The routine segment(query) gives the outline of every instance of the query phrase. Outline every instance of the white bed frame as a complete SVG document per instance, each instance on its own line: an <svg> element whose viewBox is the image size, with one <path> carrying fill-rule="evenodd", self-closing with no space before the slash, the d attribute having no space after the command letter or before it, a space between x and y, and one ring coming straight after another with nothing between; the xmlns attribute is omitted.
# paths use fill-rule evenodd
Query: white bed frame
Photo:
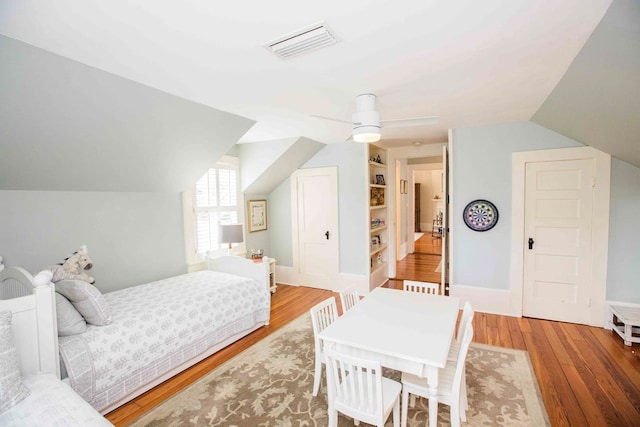
<svg viewBox="0 0 640 427"><path fill-rule="evenodd" d="M57 334L57 324L53 283L51 283L52 273L45 271L38 273L35 278L25 270L19 267L4 267L0 256L0 310L10 309L13 313L12 324L15 342L19 356L22 375L33 373L53 373L60 377L60 369ZM263 326L268 325L268 321L263 324L258 324L229 338L223 342L194 357L134 391L117 402L105 408L97 408L104 415L149 390L243 337ZM208 269L232 274L253 279L265 284L265 289L269 289L269 263L266 256L261 263L232 255L208 260Z"/></svg>
<svg viewBox="0 0 640 427"><path fill-rule="evenodd" d="M58 351L57 326L54 292L54 286L51 282L52 275L51 271L43 271L34 277L25 270L19 267L5 267L0 256L0 311L8 310L12 311L12 328L14 340L18 355L20 370L23 376L40 373L55 374L59 379L60 375L60 368Z"/></svg>
<svg viewBox="0 0 640 427"><path fill-rule="evenodd" d="M249 259L237 256L223 256L221 257L207 259L207 268L210 270L223 272L253 279L263 284L266 289L270 291L271 287L270 278L270 270L269 265L270 259L267 257L263 257L260 263Z"/></svg>

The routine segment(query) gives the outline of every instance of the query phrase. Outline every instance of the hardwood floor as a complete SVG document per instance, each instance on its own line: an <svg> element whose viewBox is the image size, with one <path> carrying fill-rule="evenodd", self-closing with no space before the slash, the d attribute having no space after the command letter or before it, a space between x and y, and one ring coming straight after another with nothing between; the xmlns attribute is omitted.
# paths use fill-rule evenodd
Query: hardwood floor
<svg viewBox="0 0 640 427"><path fill-rule="evenodd" d="M474 342L526 350L528 350L552 426L640 426L640 345L626 347L618 336L605 329L579 325L526 318L517 318L476 312L474 319ZM341 311L338 295L329 291L308 288L279 285L276 293L272 297L271 325L262 328L107 415L108 419L117 426L125 426L156 405L187 386L219 365L299 316L308 313L309 308L321 301L332 296L336 297L338 306ZM386 287L401 288L402 280L390 280ZM414 280L426 280L415 276Z"/></svg>
<svg viewBox="0 0 640 427"><path fill-rule="evenodd" d="M423 236L416 240L414 244L414 250L416 253L436 255L442 255L442 240L440 237L436 237L432 236L431 232L425 232Z"/></svg>

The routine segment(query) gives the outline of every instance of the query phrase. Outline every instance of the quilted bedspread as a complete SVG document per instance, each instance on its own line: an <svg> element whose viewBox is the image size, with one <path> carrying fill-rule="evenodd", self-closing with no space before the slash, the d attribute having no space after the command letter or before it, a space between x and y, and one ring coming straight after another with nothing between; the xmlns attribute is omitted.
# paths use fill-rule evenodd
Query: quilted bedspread
<svg viewBox="0 0 640 427"><path fill-rule="evenodd" d="M249 330L257 325L268 322L270 311L270 293L264 286L253 280L215 271L200 271L104 294L112 314L112 323L105 326L88 325L87 332L77 335L59 338L60 354L69 377L71 387L99 411L105 408L181 364L234 335Z"/></svg>

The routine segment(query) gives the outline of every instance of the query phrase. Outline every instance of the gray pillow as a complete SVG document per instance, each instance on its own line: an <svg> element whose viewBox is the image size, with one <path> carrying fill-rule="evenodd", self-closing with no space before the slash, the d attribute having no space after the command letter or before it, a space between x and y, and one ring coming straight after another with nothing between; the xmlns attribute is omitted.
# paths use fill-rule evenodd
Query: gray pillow
<svg viewBox="0 0 640 427"><path fill-rule="evenodd" d="M67 298L57 292L55 293L56 301L56 310L57 318L58 336L68 336L83 333L86 329L86 321Z"/></svg>
<svg viewBox="0 0 640 427"><path fill-rule="evenodd" d="M79 280L62 280L55 283L55 290L67 298L84 318L87 323L100 326L110 324L111 322L111 313L104 297L96 287L86 282Z"/></svg>
<svg viewBox="0 0 640 427"><path fill-rule="evenodd" d="M14 345L11 324L12 314L9 310L0 312L0 413L4 412L14 406L28 396L30 392L22 382L22 377L19 368L17 351Z"/></svg>

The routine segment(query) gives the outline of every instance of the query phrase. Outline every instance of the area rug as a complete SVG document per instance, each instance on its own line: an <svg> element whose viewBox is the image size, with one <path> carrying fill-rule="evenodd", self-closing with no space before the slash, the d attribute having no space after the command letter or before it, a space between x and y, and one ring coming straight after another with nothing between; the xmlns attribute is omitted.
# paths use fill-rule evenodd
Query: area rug
<svg viewBox="0 0 640 427"><path fill-rule="evenodd" d="M328 426L325 378L317 397L312 396L314 365L314 347L310 316L306 314L293 321L214 370L193 384L156 407L133 423L133 427L154 426L297 427ZM550 425L531 366L527 352L473 343L469 351L466 371L469 407L466 426L541 426ZM408 426L426 426L428 417L428 400L418 398L415 406L408 411ZM438 426L450 425L449 406L440 405L438 413ZM353 426L354 421L340 414L338 426ZM400 372L386 370L384 374L399 381ZM392 426L391 416L385 426Z"/></svg>

